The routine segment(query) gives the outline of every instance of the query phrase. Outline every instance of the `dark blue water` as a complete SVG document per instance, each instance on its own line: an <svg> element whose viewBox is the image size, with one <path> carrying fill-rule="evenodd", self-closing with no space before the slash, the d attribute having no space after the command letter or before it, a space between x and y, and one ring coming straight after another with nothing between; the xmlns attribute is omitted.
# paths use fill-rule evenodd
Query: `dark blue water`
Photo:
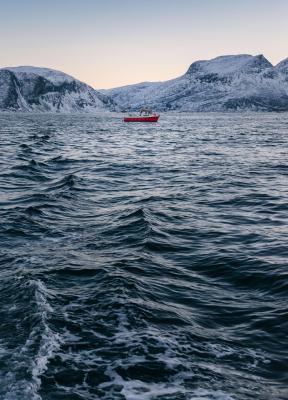
<svg viewBox="0 0 288 400"><path fill-rule="evenodd" d="M0 123L0 398L7 400L90 400L94 399L161 400L205 400L288 399L288 128L288 114L221 114L163 115L158 124L123 124L120 116L37 115L1 114Z"/></svg>

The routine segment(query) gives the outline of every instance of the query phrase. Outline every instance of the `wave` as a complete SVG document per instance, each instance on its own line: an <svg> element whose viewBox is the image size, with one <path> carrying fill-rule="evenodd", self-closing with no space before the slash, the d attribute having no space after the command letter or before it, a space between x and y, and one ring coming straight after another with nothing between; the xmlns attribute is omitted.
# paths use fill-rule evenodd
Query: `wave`
<svg viewBox="0 0 288 400"><path fill-rule="evenodd" d="M19 399L28 400L42 400L39 391L41 384L41 376L46 369L49 361L55 351L60 347L61 341L59 334L53 332L49 324L50 315L53 310L47 299L48 295L47 287L41 281L30 280L26 282L20 279L21 285L18 290L31 292L30 303L32 305L34 297L36 308L34 312L35 321L34 325L30 331L26 340L21 347L16 347L13 353L9 352L9 372L1 382L2 386L6 387L7 391L3 398L5 400Z"/></svg>
<svg viewBox="0 0 288 400"><path fill-rule="evenodd" d="M177 115L179 127L175 129L175 119L164 115L161 123L152 127L123 125L113 117L65 115L14 115L1 117L0 192L0 292L0 398L7 400L73 399L210 400L241 400L273 398L285 398L287 342L287 226L286 165L285 155L287 115L276 117L271 114L239 116L225 115ZM271 137L271 123L281 128Z"/></svg>

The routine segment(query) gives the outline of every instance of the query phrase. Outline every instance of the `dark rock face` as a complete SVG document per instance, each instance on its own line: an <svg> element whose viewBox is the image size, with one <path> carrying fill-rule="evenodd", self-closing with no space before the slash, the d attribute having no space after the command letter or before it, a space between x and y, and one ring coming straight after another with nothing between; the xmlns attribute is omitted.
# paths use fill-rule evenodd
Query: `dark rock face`
<svg viewBox="0 0 288 400"><path fill-rule="evenodd" d="M269 98L259 97L255 96L255 97L252 96L248 98L239 98L229 99L225 104L225 109L230 110L245 110L249 109L257 111L287 111L288 109L287 104L288 106L288 96L284 96L281 98Z"/></svg>
<svg viewBox="0 0 288 400"><path fill-rule="evenodd" d="M115 110L117 107L114 101L107 96L95 90L91 87L63 73L57 71L32 67L18 67L14 68L0 69L0 110L11 111L28 111L51 112L93 112L101 110Z"/></svg>
<svg viewBox="0 0 288 400"><path fill-rule="evenodd" d="M16 109L18 108L17 101L18 96L17 91L17 80L13 73L7 70L4 70L0 72L0 109L9 109L15 107Z"/></svg>
<svg viewBox="0 0 288 400"><path fill-rule="evenodd" d="M274 67L263 55L253 56L252 55L222 56L211 60L194 62L183 76L166 82L148 83L113 89L106 91L121 107L135 109L145 105L161 111L171 110L184 111L240 111L244 110L263 111L288 111L288 58Z"/></svg>

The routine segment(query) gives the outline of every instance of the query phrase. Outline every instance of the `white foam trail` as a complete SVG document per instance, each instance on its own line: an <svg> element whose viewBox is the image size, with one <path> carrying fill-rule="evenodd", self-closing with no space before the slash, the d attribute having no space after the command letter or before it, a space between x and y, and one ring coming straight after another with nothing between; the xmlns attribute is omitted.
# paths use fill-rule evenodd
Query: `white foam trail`
<svg viewBox="0 0 288 400"><path fill-rule="evenodd" d="M172 395L185 395L187 399L192 400L235 400L232 396L221 391L217 391L202 389L198 389L192 392L192 393L186 389L180 379L174 382L162 383L148 383L138 380L125 380L111 368L107 368L106 374L110 377L111 381L99 385L99 388L106 389L114 385L123 387L120 393L124 396L125 400L156 400L158 397L169 396L170 399ZM111 399L111 393L107 395Z"/></svg>
<svg viewBox="0 0 288 400"><path fill-rule="evenodd" d="M48 313L52 313L53 309L47 300L45 296L45 292L47 289L41 281L37 281L36 284L37 284L36 297L37 304L42 315L42 321L44 329L42 334L41 343L37 354L33 363L32 372L32 379L35 383L38 391L41 384L40 376L44 373L47 368L48 361L52 356L55 351L60 347L61 340L60 336L52 331L47 322Z"/></svg>
<svg viewBox="0 0 288 400"><path fill-rule="evenodd" d="M53 309L47 300L45 293L47 294L48 290L42 282L38 280L39 281L30 281L29 285L35 286L35 297L38 309L41 316L41 325L34 328L31 332L26 342L19 352L15 357L14 365L16 366L16 372L11 372L5 377L8 384L9 392L5 395L4 400L41 400L41 397L38 392L41 385L41 375L46 371L49 360L57 349L59 349L61 342L60 336L52 331L48 324L48 315L53 312ZM39 331L41 337L38 351L31 365L27 365L26 368L31 371L31 381L25 380L18 381L16 378L17 369L19 370L24 367L26 360L30 360L29 351L32 346L39 335ZM21 358L23 359L21 364Z"/></svg>
<svg viewBox="0 0 288 400"><path fill-rule="evenodd" d="M193 394L193 396L189 399L192 400L233 400L233 397L221 391L214 391L203 389L197 389Z"/></svg>
<svg viewBox="0 0 288 400"><path fill-rule="evenodd" d="M117 366L126 367L136 365L147 360L145 353L140 356L131 355L123 360L116 361L107 367L105 373L109 378L109 382L102 383L98 386L107 393L105 398L109 399L113 398L113 387L121 387L120 394L127 400L155 400L166 396L171 398L183 395L190 400L232 400L234 399L230 396L218 391L209 391L202 389L197 390L194 392L185 388L184 382L187 377L191 378L193 374L191 370L184 372L177 373L170 381L163 383L157 383L145 382L135 379L124 380L116 371ZM157 354L157 361L163 362L167 368L174 370L185 362L175 351L178 344L177 338L168 334L160 334L159 330L150 327L145 329L141 333L129 330L129 322L125 313L118 313L118 328L114 335L112 340L114 344L130 344L134 343L135 346L141 346L144 352L148 355L149 351L146 347L145 338L152 339L159 344L159 348L163 350Z"/></svg>

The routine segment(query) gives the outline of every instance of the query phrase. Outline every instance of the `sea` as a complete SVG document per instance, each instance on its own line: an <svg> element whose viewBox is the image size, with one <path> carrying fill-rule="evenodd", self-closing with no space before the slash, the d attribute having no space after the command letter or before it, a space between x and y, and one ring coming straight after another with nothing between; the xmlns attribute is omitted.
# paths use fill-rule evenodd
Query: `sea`
<svg viewBox="0 0 288 400"><path fill-rule="evenodd" d="M1 113L0 118L0 400L288 400L288 113L246 113L201 113L183 114L163 113L156 124L123 123L121 114L43 114Z"/></svg>

